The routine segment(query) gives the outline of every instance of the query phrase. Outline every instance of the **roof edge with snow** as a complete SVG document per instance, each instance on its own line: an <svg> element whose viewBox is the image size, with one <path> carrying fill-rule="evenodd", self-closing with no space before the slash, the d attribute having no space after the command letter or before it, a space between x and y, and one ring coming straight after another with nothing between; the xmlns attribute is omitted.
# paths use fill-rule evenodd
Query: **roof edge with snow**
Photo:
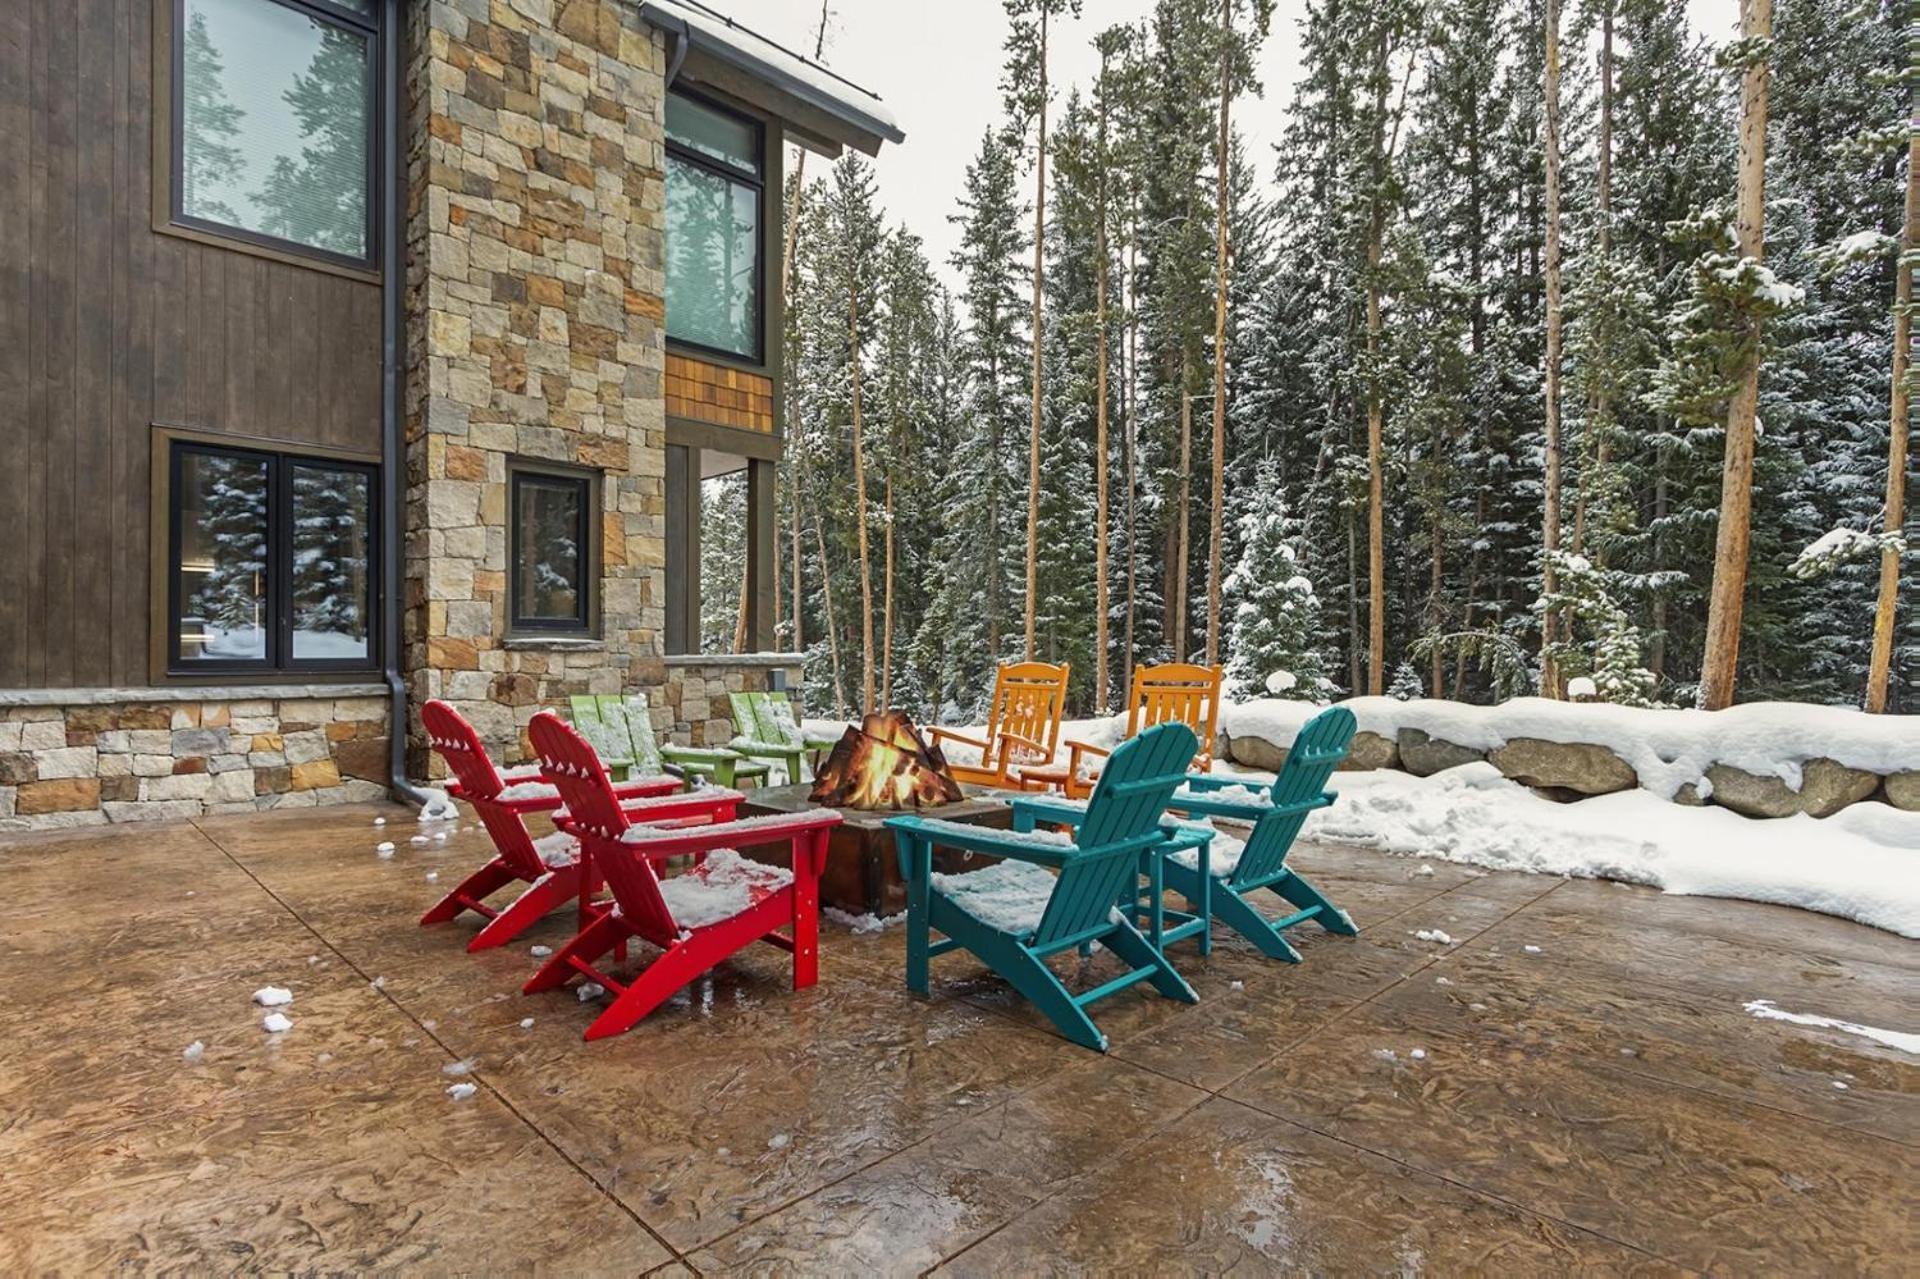
<svg viewBox="0 0 1920 1279"><path fill-rule="evenodd" d="M639 0L638 9L642 18L685 44L683 52L701 55L704 63L732 71L770 92L773 100L760 103L800 127L794 140L831 153L847 145L873 156L883 142L901 143L906 138L886 104L876 95L696 0Z"/></svg>

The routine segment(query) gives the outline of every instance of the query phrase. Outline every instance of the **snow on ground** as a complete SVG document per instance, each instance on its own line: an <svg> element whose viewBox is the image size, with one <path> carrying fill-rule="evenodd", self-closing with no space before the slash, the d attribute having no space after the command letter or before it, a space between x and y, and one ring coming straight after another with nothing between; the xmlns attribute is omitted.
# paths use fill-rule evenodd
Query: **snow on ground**
<svg viewBox="0 0 1920 1279"><path fill-rule="evenodd" d="M425 801L418 815L418 820L424 823L442 821L457 821L460 815L457 807L445 791L435 788L420 788L419 793L423 796Z"/></svg>
<svg viewBox="0 0 1920 1279"><path fill-rule="evenodd" d="M1568 804L1554 803L1503 777L1488 763L1473 763L1422 779L1390 770L1342 774L1333 781L1339 801L1309 817L1303 837L1374 847L1388 852L1500 869L1617 880L1654 886L1676 894L1728 897L1794 906L1847 918L1910 937L1920 937L1920 879L1911 840L1920 824L1895 810L1871 817L1751 819L1721 808L1675 805L1645 791L1626 791ZM1901 843L1886 843L1883 831L1893 831Z"/></svg>
<svg viewBox="0 0 1920 1279"><path fill-rule="evenodd" d="M1757 999L1745 1003L1744 1008L1757 1018L1786 1022L1798 1025L1835 1030L1848 1034L1866 1038L1906 1053L1920 1055L1920 1034L1888 1030L1845 1021L1820 1015L1788 1012L1779 1008L1771 1000Z"/></svg>
<svg viewBox="0 0 1920 1279"><path fill-rule="evenodd" d="M1635 768L1642 787L1667 800L1689 782L1703 787L1706 768L1720 762L1760 776L1777 776L1797 790L1804 760L1825 757L1854 768L1885 774L1920 767L1920 720L1905 716L1869 715L1854 708L1793 703L1750 703L1712 712L1687 709L1646 709L1604 704L1577 704L1529 696L1486 707L1443 700L1360 697L1338 703L1354 711L1358 730L1396 739L1402 728L1414 728L1460 746L1487 752L1515 738L1533 738L1565 743L1589 743L1605 747ZM1323 708L1307 702L1265 699L1224 706L1220 722L1229 737L1257 736L1278 746L1290 746L1296 731Z"/></svg>
<svg viewBox="0 0 1920 1279"><path fill-rule="evenodd" d="M270 1012L262 1020L261 1025L266 1032L277 1034L292 1029L293 1021L280 1012Z"/></svg>
<svg viewBox="0 0 1920 1279"><path fill-rule="evenodd" d="M269 1008L283 1006L291 1003L293 998L292 992L285 988L269 985L258 989L252 996L253 1003Z"/></svg>
<svg viewBox="0 0 1920 1279"><path fill-rule="evenodd" d="M905 923L906 915L905 911L889 916L880 916L870 912L857 915L833 906L822 906L821 911L822 916L832 922L847 928L856 935L864 935L878 933L891 926Z"/></svg>
<svg viewBox="0 0 1920 1279"><path fill-rule="evenodd" d="M472 1097L477 1091L476 1085L463 1082L448 1085L445 1091L450 1098L455 1101L463 1101Z"/></svg>

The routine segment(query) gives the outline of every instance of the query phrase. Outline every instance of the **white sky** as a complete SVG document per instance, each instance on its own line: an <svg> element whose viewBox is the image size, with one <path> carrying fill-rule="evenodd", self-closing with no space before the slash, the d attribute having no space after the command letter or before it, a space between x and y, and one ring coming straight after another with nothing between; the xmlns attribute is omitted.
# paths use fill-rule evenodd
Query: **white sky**
<svg viewBox="0 0 1920 1279"><path fill-rule="evenodd" d="M947 259L959 236L947 219L956 209L967 163L977 150L983 131L1000 117L999 83L1005 22L1000 0L829 0L831 16L823 62L836 72L879 94L892 108L908 138L902 146L884 146L877 162L878 192L892 223L904 222L925 241L936 271L951 281ZM1304 0L1278 0L1273 29L1261 56L1264 97L1236 103L1237 126L1248 136L1253 154L1264 156L1283 131L1285 107L1297 72L1298 22L1305 10ZM1135 21L1151 10L1153 0L1084 0L1082 19L1055 27L1050 39L1050 76L1063 87L1070 82L1088 86L1099 68L1091 40L1096 32L1118 22ZM708 0L747 25L797 51L811 55L821 0ZM1719 40L1732 34L1738 22L1738 0L1690 0L1696 29Z"/></svg>

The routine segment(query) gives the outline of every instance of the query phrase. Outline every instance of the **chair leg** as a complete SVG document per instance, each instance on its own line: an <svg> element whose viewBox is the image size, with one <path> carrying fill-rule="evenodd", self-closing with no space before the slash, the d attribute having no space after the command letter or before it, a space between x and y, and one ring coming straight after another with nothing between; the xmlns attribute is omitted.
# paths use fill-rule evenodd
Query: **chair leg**
<svg viewBox="0 0 1920 1279"><path fill-rule="evenodd" d="M910 991L923 995L928 994L931 938L930 909L931 840L901 832L895 832L897 852L901 861L908 899L908 918L906 926L906 983Z"/></svg>
<svg viewBox="0 0 1920 1279"><path fill-rule="evenodd" d="M1172 966L1166 956L1129 924L1122 924L1102 939L1102 943L1133 969L1151 968L1155 974L1148 980L1162 995L1186 1003L1198 1003L1198 995Z"/></svg>
<svg viewBox="0 0 1920 1279"><path fill-rule="evenodd" d="M1042 961L1023 947L1001 935L983 931L965 938L964 944L1041 1011L1071 1041L1098 1052L1107 1052L1108 1040L1057 977Z"/></svg>
<svg viewBox="0 0 1920 1279"><path fill-rule="evenodd" d="M1287 877L1270 886L1272 890L1288 902L1302 909L1319 906L1322 912L1314 918L1328 931L1336 934L1352 936L1359 932L1350 915L1337 907L1309 882L1296 873L1290 872Z"/></svg>
<svg viewBox="0 0 1920 1279"><path fill-rule="evenodd" d="M421 918L420 923L424 926L447 922L506 885L518 881L498 857L476 871L444 897Z"/></svg>
<svg viewBox="0 0 1920 1279"><path fill-rule="evenodd" d="M589 1041L624 1033L694 979L738 949L731 939L704 933L675 943L640 973L621 995L592 1022L583 1036Z"/></svg>
<svg viewBox="0 0 1920 1279"><path fill-rule="evenodd" d="M476 952L506 944L558 907L570 903L578 893L580 874L579 864L557 867L527 888L515 901L483 927L467 946L468 952Z"/></svg>
<svg viewBox="0 0 1920 1279"><path fill-rule="evenodd" d="M561 987L580 972L573 962L589 963L626 941L630 931L623 920L609 912L596 918L547 961L521 989L525 995Z"/></svg>
<svg viewBox="0 0 1920 1279"><path fill-rule="evenodd" d="M809 848L802 846L825 841L825 831L817 831L795 837L791 842L792 890L793 990L810 988L817 982L819 959L818 929L819 909L816 864Z"/></svg>
<svg viewBox="0 0 1920 1279"><path fill-rule="evenodd" d="M1272 924L1228 886L1222 884L1211 902L1213 916L1238 932L1268 957L1292 963L1301 962L1301 956Z"/></svg>

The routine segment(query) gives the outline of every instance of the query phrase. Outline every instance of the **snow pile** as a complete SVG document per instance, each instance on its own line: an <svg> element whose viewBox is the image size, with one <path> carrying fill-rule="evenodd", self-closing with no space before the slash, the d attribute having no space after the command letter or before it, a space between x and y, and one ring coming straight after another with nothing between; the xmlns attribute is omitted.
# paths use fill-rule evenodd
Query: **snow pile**
<svg viewBox="0 0 1920 1279"><path fill-rule="evenodd" d="M270 1008L284 1006L291 1003L293 998L292 992L285 988L268 985L256 991L252 996L252 1001L260 1006Z"/></svg>
<svg viewBox="0 0 1920 1279"><path fill-rule="evenodd" d="M450 1098L455 1101L463 1101L472 1097L477 1091L477 1086L471 1083L462 1082L449 1085L445 1091Z"/></svg>
<svg viewBox="0 0 1920 1279"><path fill-rule="evenodd" d="M1056 884L1056 876L1041 866L1009 859L977 871L954 875L935 873L931 878L931 887L958 908L990 928L1018 936L1037 930Z"/></svg>
<svg viewBox="0 0 1920 1279"><path fill-rule="evenodd" d="M793 883L791 870L747 859L732 849L716 849L698 867L661 883L660 891L676 924L687 930L716 924L744 912L758 899Z"/></svg>
<svg viewBox="0 0 1920 1279"><path fill-rule="evenodd" d="M282 1033L292 1028L293 1022L283 1014L278 1012L270 1012L263 1019L261 1023L263 1030L275 1034Z"/></svg>
<svg viewBox="0 0 1920 1279"><path fill-rule="evenodd" d="M1263 788L1257 789L1241 783L1226 786L1197 789L1187 786L1180 787L1173 794L1173 807L1179 807L1180 800L1202 800L1236 804L1249 807L1272 808L1274 803L1270 791Z"/></svg>
<svg viewBox="0 0 1920 1279"><path fill-rule="evenodd" d="M1920 722L1911 717L1867 714L1849 707L1771 702L1742 704L1720 711L1636 708L1605 704L1576 704L1529 696L1486 707L1435 699L1398 700L1385 697L1359 697L1340 702L1355 714L1358 730L1397 740L1402 728L1419 729L1434 738L1474 750L1490 751L1517 737L1604 746L1635 769L1641 787L1667 800L1688 782L1703 787L1707 767L1719 762L1759 776L1775 776L1798 790L1804 761L1824 757L1853 768L1883 774L1920 768ZM1290 746L1297 731L1323 707L1301 702L1264 699L1223 707L1222 726L1230 738L1257 737L1280 747Z"/></svg>
<svg viewBox="0 0 1920 1279"><path fill-rule="evenodd" d="M1920 938L1920 882L1911 848L1880 842L1869 819L1792 817L1757 821L1720 808L1673 805L1645 791L1625 791L1565 805L1542 799L1485 763L1472 763L1423 779L1387 770L1343 775L1338 803L1309 817L1304 837L1376 847L1385 851L1500 869L1617 880L1654 886L1676 894L1728 897L1801 907ZM1881 820L1906 832L1910 824Z"/></svg>
<svg viewBox="0 0 1920 1279"><path fill-rule="evenodd" d="M542 862L549 867L562 867L570 865L576 860L578 853L578 841L571 835L564 832L555 832L535 840L533 845Z"/></svg>
<svg viewBox="0 0 1920 1279"><path fill-rule="evenodd" d="M1780 1009L1771 1000L1757 999L1744 1003L1744 1008L1756 1018L1781 1021L1798 1025L1835 1030L1865 1038L1909 1054L1920 1055L1920 1033L1892 1031L1814 1014L1793 1013Z"/></svg>
<svg viewBox="0 0 1920 1279"><path fill-rule="evenodd" d="M182 1053L183 1060L189 1064L197 1064L203 1060L205 1051L204 1041L194 1040Z"/></svg>
<svg viewBox="0 0 1920 1279"><path fill-rule="evenodd" d="M375 850L378 856L382 858L389 858L395 853L395 844L390 841L383 841L375 846Z"/></svg>
<svg viewBox="0 0 1920 1279"><path fill-rule="evenodd" d="M1449 934L1442 930L1436 929L1423 929L1410 933L1418 940L1444 945L1450 945L1455 941Z"/></svg>
<svg viewBox="0 0 1920 1279"><path fill-rule="evenodd" d="M905 912L889 916L880 916L870 912L856 915L833 906L822 906L821 911L823 917L850 930L855 935L877 934L894 925L904 923L907 917Z"/></svg>
<svg viewBox="0 0 1920 1279"><path fill-rule="evenodd" d="M418 790L425 800L418 816L418 821L425 823L444 821L458 821L459 811L453 800L443 790L429 787Z"/></svg>

